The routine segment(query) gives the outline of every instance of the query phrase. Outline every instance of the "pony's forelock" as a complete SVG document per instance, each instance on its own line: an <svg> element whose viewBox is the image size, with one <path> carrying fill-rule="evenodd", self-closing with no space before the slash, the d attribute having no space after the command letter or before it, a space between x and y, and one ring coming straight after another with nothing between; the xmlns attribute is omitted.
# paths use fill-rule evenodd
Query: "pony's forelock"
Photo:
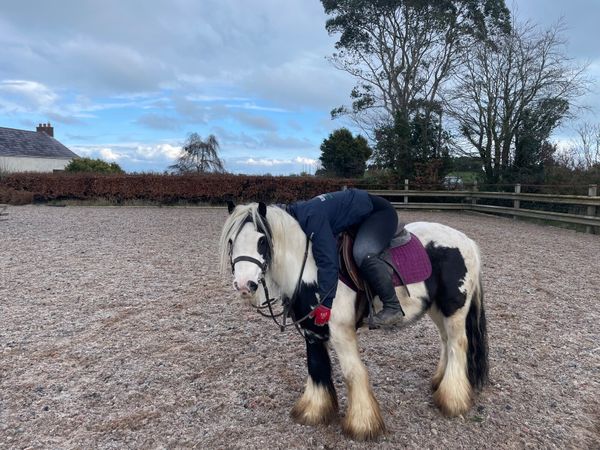
<svg viewBox="0 0 600 450"><path fill-rule="evenodd" d="M219 242L220 256L220 268L222 273L227 273L231 270L230 247L230 242L234 241L237 236L244 225L250 221L254 224L256 230L264 234L266 238L268 247L271 254L273 250L273 239L272 222L262 216L259 212L258 203L252 203L245 205L238 205L232 212L224 224ZM277 207L267 207L267 216L278 215L278 213L286 214ZM280 222L276 220L273 222Z"/></svg>

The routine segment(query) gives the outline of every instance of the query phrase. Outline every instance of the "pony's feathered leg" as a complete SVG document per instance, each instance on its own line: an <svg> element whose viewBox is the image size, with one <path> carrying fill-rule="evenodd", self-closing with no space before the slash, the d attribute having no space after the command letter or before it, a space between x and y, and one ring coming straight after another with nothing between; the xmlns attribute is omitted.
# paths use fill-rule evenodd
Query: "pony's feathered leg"
<svg viewBox="0 0 600 450"><path fill-rule="evenodd" d="M467 291L465 296L467 300L464 305L448 317L444 317L441 313L436 316L434 308L432 317L440 329L443 342L445 333L447 337L445 357L443 353L433 381L436 389L433 395L436 404L445 415L456 416L464 413L470 408L473 396L473 390L481 388L487 381L488 373L488 360L486 324L478 254L476 249L477 258L472 263L468 282L465 284ZM445 369L441 370L444 358L446 360ZM440 320L443 326L440 328Z"/></svg>
<svg viewBox="0 0 600 450"><path fill-rule="evenodd" d="M330 340L338 356L343 375L348 389L348 408L342 423L343 431L354 439L359 440L375 439L386 430L380 408L371 388L367 371L360 358L355 327L354 301L346 298L339 298L339 292L345 288L338 288L338 297L335 301L330 323Z"/></svg>
<svg viewBox="0 0 600 450"><path fill-rule="evenodd" d="M440 348L440 358L435 372L432 378L432 390L435 392L438 388L444 376L446 367L448 361L447 356L447 346L448 338L444 324L444 318L440 310L435 305L430 308L431 309L427 312L439 330L441 343Z"/></svg>
<svg viewBox="0 0 600 450"><path fill-rule="evenodd" d="M464 413L470 408L472 401L472 389L467 374L467 357L468 343L465 326L465 319L470 305L466 304L451 316L443 318L444 328L448 336L446 346L447 361L443 375L433 396L435 403L443 413L449 416L456 416Z"/></svg>
<svg viewBox="0 0 600 450"><path fill-rule="evenodd" d="M333 384L331 376L331 364L327 348L324 342L320 340L315 340L311 341L307 340L307 362L309 374L304 392L291 411L292 418L297 422L306 425L314 425L323 424L331 422L333 418L337 416L338 408L337 396Z"/></svg>

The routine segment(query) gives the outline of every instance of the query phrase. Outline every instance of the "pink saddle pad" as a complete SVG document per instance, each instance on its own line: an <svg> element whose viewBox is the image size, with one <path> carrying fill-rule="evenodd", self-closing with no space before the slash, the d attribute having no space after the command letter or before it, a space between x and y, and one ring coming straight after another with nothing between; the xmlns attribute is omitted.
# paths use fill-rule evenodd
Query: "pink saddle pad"
<svg viewBox="0 0 600 450"><path fill-rule="evenodd" d="M426 251L418 237L411 233L411 238L409 242L401 246L389 249L389 257L392 263L396 268L401 277L401 279L394 272L393 277L394 286L409 284L425 281L432 275L432 266L428 255Z"/></svg>

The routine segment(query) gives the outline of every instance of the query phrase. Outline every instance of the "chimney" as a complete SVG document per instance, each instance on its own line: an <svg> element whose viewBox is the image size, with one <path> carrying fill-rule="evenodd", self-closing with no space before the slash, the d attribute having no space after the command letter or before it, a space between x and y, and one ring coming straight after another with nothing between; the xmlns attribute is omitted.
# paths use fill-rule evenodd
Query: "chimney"
<svg viewBox="0 0 600 450"><path fill-rule="evenodd" d="M43 132L52 137L54 136L54 130L50 123L45 124L41 124L41 123L37 126L36 131L39 132Z"/></svg>

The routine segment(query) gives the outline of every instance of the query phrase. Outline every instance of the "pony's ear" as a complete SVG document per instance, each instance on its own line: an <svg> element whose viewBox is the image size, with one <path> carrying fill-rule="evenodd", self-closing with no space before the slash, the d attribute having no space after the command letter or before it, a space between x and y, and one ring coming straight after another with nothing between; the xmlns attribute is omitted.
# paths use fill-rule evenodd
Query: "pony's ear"
<svg viewBox="0 0 600 450"><path fill-rule="evenodd" d="M231 214L235 208L235 204L231 200L227 200L228 211L230 215Z"/></svg>
<svg viewBox="0 0 600 450"><path fill-rule="evenodd" d="M267 207L265 203L263 202L259 202L258 209L259 214L264 218L266 218L267 211Z"/></svg>

